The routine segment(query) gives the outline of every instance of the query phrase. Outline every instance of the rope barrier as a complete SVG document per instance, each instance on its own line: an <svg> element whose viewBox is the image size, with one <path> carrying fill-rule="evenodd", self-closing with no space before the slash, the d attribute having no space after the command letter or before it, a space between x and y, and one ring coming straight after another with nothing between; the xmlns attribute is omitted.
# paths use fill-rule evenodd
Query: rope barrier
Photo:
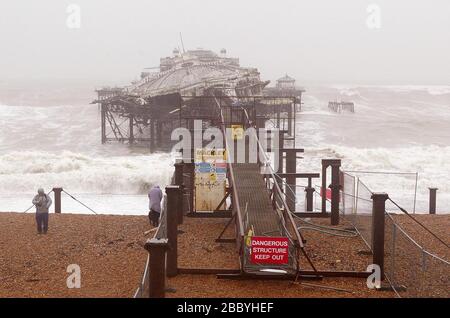
<svg viewBox="0 0 450 318"><path fill-rule="evenodd" d="M417 220L403 208L401 207L395 202L390 198L388 198L400 211L404 213L416 223L426 230L428 232L439 241L444 244L447 248L449 247L447 243L440 238L423 224Z"/></svg>
<svg viewBox="0 0 450 318"><path fill-rule="evenodd" d="M301 218L297 215L293 214L294 217L305 223L309 225L310 226L301 226L297 227L300 229L304 229L315 230L315 231L334 236L343 237L355 237L359 234L355 231L343 229L340 229L322 225L315 224L311 222L309 222ZM348 234L333 233L333 232L337 232L348 233Z"/></svg>
<svg viewBox="0 0 450 318"><path fill-rule="evenodd" d="M416 172L389 172L371 171L357 171L345 170L344 173L354 173L371 174L378 174L395 175L415 175L418 173Z"/></svg>
<svg viewBox="0 0 450 318"><path fill-rule="evenodd" d="M71 198L85 207L95 214L97 215L97 213L92 209L80 201L70 194L64 190L62 190L65 194L69 195Z"/></svg>

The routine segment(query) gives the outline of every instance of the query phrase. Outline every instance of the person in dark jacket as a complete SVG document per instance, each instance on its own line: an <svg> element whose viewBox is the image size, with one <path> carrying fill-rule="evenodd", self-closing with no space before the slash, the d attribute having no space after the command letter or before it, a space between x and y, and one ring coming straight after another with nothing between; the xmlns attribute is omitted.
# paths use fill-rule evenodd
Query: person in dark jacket
<svg viewBox="0 0 450 318"><path fill-rule="evenodd" d="M33 198L32 202L36 207L36 219L38 235L43 233L46 234L48 230L48 215L49 209L52 203L52 200L49 195L45 194L44 190L41 188L38 189L38 194Z"/></svg>

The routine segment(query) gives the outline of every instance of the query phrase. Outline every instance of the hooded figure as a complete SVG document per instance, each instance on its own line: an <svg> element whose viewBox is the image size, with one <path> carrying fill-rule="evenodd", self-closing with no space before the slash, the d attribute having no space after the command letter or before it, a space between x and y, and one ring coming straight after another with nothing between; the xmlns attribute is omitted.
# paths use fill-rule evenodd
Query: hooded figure
<svg viewBox="0 0 450 318"><path fill-rule="evenodd" d="M161 212L161 203L163 196L163 195L162 191L158 185L156 185L150 190L148 195L149 199L149 207L150 211L149 214L149 218L151 225L156 226L158 226Z"/></svg>
<svg viewBox="0 0 450 318"><path fill-rule="evenodd" d="M42 188L38 188L38 194L33 198L32 202L36 207L36 217L37 229L39 234L43 233L46 234L48 229L48 215L49 209L52 203L51 197L47 195Z"/></svg>

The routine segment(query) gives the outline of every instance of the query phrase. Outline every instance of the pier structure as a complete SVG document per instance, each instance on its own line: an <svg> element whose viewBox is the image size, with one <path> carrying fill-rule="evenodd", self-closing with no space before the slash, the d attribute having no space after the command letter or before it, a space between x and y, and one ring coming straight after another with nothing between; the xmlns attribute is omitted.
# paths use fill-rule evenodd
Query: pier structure
<svg viewBox="0 0 450 318"><path fill-rule="evenodd" d="M285 97L225 96L221 90L211 91L209 96L183 97L185 103L180 109L181 126L192 133L191 148L177 161L174 179L183 184L184 194L180 207L186 217L206 218L225 217L230 220L224 230L234 224L234 239L223 239L221 234L216 240L223 242L232 242L236 245L239 256L241 269L239 275L247 277L258 276L270 277L284 275L296 275L300 268L300 254L307 258L308 268L315 268L304 248L304 242L294 220L295 206L287 203L288 199L295 202L295 195L288 191L286 179L305 177L312 178L320 175L297 174L296 167L292 168L291 158L284 164L274 166L270 155L274 155L274 160L284 162L286 153L295 153L301 151L295 148L295 118L289 118L291 124L279 120L279 127L268 126L274 119L273 108L276 115L294 107L294 97L289 98ZM222 132L221 144L226 154L225 166L226 182L220 184L218 175L218 163L199 162L195 155L199 149L206 149L213 138L205 138L208 128L215 128ZM280 262L258 261L252 251L256 240L260 244L282 244L283 255L278 255ZM223 193L215 197L215 204L204 205L199 197L209 198L215 187L223 187ZM198 178L205 166L208 170L207 175L208 179L199 183ZM292 175L287 174L285 170L279 171L278 167L294 169ZM206 182L208 189L208 196L203 191L202 182ZM280 134L265 135L266 131L281 131ZM208 154L212 151L219 153L222 148L210 148ZM200 133L201 140L195 140L195 132ZM202 126L196 125L195 120L202 120ZM237 129L241 129L243 133L233 134ZM268 255L259 255L263 258Z"/></svg>
<svg viewBox="0 0 450 318"><path fill-rule="evenodd" d="M294 217L330 214L312 212L312 202L314 191L311 180L321 176L317 173L297 171L297 163L303 150L296 145L296 119L304 90L297 88L291 78L271 89L266 88L269 82L260 80L258 69L239 66L239 59L227 58L206 50L195 50L184 52L174 51L174 57L162 58L158 73L144 72L140 80L120 89L98 91L100 97L94 102L101 105L102 143L116 141L131 145L148 147L151 151L177 150L182 152L172 183L182 188L167 192L171 207L179 211L167 215L168 241L176 245L176 226L172 222L181 223L184 217L226 217L230 220L226 228L233 225L235 236L232 240L236 245L240 261L240 275L245 277L258 276L294 276L300 274L300 259L304 259L313 274L317 272L304 247L304 240L295 222ZM297 193L297 179L308 179L308 186L305 190L308 211L296 211ZM167 266L170 275L176 275L176 264L171 263L177 256L172 248ZM210 133L211 129L221 132L220 137ZM179 150L180 141L186 142L186 131L189 139ZM177 198L172 197L175 190ZM333 208L339 204L334 201Z"/></svg>
<svg viewBox="0 0 450 318"><path fill-rule="evenodd" d="M192 97L211 96L212 91L220 91L221 96L236 97L234 106L251 102L258 104L258 108L262 117L258 119L259 125L269 125L276 128L286 127L291 137L295 139L295 134L291 134L297 113L301 108L301 104L303 89L294 85L280 85L282 79L278 80L276 87L267 87L270 82L261 80L259 71L255 68L240 66L238 58L227 57L224 48L219 55L209 50L197 49L181 53L178 49L173 51L173 56L161 58L159 67L146 68L141 74L141 78L127 86L120 87L104 88L97 90L98 98L93 102L99 105L101 117L101 143L119 142L135 146L147 147L151 152L169 150L174 144L171 139L171 133L175 128L188 126L190 120L203 116L204 107L201 114L192 107L188 107ZM159 68L158 72L148 71Z"/></svg>

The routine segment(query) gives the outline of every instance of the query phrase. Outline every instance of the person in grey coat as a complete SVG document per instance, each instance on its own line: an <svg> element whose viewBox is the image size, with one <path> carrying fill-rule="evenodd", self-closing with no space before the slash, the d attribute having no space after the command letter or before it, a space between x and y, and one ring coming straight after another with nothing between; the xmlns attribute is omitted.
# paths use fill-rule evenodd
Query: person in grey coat
<svg viewBox="0 0 450 318"><path fill-rule="evenodd" d="M152 187L148 194L149 200L149 216L150 224L156 227L159 225L159 221L161 213L161 203L163 196L163 195L162 191L158 185L154 185L156 186Z"/></svg>
<svg viewBox="0 0 450 318"><path fill-rule="evenodd" d="M46 234L48 230L48 215L49 209L52 203L52 200L49 195L45 194L44 190L41 188L38 189L38 194L33 198L32 202L36 207L36 219L38 234L42 234L42 233Z"/></svg>

